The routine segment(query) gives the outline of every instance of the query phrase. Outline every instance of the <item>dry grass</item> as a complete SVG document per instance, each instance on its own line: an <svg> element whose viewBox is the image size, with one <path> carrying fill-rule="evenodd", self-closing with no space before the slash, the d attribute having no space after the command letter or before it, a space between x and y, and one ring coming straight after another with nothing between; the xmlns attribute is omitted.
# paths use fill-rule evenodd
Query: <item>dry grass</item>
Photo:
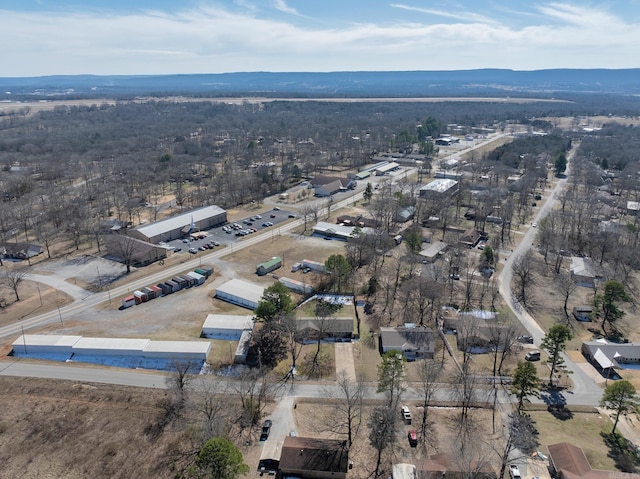
<svg viewBox="0 0 640 479"><path fill-rule="evenodd" d="M528 411L534 421L543 445L547 446L561 442L566 442L582 448L594 469L615 470L615 463L608 455L608 449L601 435L602 432L610 433L612 425L610 419L597 413L581 412L574 412L572 419L561 420L546 411Z"/></svg>

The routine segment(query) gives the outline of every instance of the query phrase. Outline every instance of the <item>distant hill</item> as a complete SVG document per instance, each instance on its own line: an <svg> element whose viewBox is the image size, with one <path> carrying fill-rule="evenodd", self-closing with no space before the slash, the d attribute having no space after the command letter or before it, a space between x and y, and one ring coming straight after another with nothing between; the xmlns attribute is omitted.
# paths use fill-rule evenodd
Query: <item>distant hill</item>
<svg viewBox="0 0 640 479"><path fill-rule="evenodd" d="M69 76L49 76L25 78L0 78L0 99L14 99L21 96L40 97L63 96L68 97L184 94L210 96L244 95L257 96L346 97L370 97L383 96L396 97L453 95L458 96L551 96L563 93L640 94L640 69L558 69L527 71L519 71L500 69L481 69L454 71L335 72L325 73L301 72L284 73L247 72L215 74L108 76L81 75Z"/></svg>

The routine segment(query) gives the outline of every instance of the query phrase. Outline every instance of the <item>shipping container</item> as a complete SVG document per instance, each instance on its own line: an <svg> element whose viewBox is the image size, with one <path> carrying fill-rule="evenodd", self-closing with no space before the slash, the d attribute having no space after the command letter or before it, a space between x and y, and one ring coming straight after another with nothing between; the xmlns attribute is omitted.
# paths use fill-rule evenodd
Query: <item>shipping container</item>
<svg viewBox="0 0 640 479"><path fill-rule="evenodd" d="M163 291L160 287L155 285L152 285L148 287L153 290L155 295L155 298L158 298L162 296L163 295Z"/></svg>
<svg viewBox="0 0 640 479"><path fill-rule="evenodd" d="M196 282L194 278L190 277L185 274L181 275L179 277L184 279L187 283L187 288L191 287L196 285Z"/></svg>
<svg viewBox="0 0 640 479"><path fill-rule="evenodd" d="M134 299L136 304L140 304L144 302L148 301L147 295L143 292L138 290L133 293L135 299Z"/></svg>
<svg viewBox="0 0 640 479"><path fill-rule="evenodd" d="M172 288L172 292L176 292L180 290L181 289L180 285L176 282L172 280L169 280L164 283Z"/></svg>
<svg viewBox="0 0 640 479"><path fill-rule="evenodd" d="M213 268L211 267L200 267L195 270L195 272L202 275L206 277L204 278L209 278L213 273Z"/></svg>
<svg viewBox="0 0 640 479"><path fill-rule="evenodd" d="M158 283L157 287L158 286L162 291L162 295L167 295L173 293L173 287L166 283Z"/></svg>
<svg viewBox="0 0 640 479"><path fill-rule="evenodd" d="M303 259L302 262L302 267L304 268L308 268L314 271L319 272L324 272L325 268L324 264L319 262L314 261L305 259Z"/></svg>
<svg viewBox="0 0 640 479"><path fill-rule="evenodd" d="M187 277L188 276L196 280L196 286L199 285L204 284L205 280L206 279L204 275L198 274L196 271L187 273Z"/></svg>
<svg viewBox="0 0 640 479"><path fill-rule="evenodd" d="M179 285L179 289L181 290L189 287L189 285L187 281L184 278L180 277L176 276L178 277L173 277L172 280L173 281Z"/></svg>
<svg viewBox="0 0 640 479"><path fill-rule="evenodd" d="M143 287L141 291L147 295L148 300L151 300L155 298L156 296L155 291L149 287Z"/></svg>
<svg viewBox="0 0 640 479"><path fill-rule="evenodd" d="M131 295L124 298L123 297L122 304L122 308L128 308L135 305L136 304L135 297Z"/></svg>

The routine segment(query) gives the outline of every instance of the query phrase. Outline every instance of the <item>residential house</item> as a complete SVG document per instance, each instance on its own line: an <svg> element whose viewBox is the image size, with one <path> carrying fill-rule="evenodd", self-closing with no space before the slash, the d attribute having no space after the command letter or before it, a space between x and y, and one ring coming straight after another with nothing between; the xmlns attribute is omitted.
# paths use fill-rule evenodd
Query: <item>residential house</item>
<svg viewBox="0 0 640 479"><path fill-rule="evenodd" d="M581 351L585 358L589 361L602 373L608 377L615 377L614 369L626 369L630 365L636 365L640 364L640 343L635 342L629 343L615 343L602 339L591 341L586 341L582 343Z"/></svg>
<svg viewBox="0 0 640 479"><path fill-rule="evenodd" d="M483 233L475 229L467 229L458 239L458 243L467 246L470 248L474 248L483 236Z"/></svg>
<svg viewBox="0 0 640 479"><path fill-rule="evenodd" d="M295 477L303 479L324 479L328 478L345 479L349 468L348 448L346 440L321 439L287 436L284 441L279 462L279 472L282 477Z"/></svg>
<svg viewBox="0 0 640 479"><path fill-rule="evenodd" d="M25 260L42 254L43 250L41 245L33 243L26 243L8 243L0 248L0 254L2 258L20 260Z"/></svg>
<svg viewBox="0 0 640 479"><path fill-rule="evenodd" d="M576 257L571 257L571 275L575 283L579 286L594 288L597 278L594 263L590 258Z"/></svg>
<svg viewBox="0 0 640 479"><path fill-rule="evenodd" d="M313 317L302 317L296 319L296 329L303 334L304 339L325 339L329 338L338 339L352 339L354 328L354 318L340 317L329 317L325 318Z"/></svg>
<svg viewBox="0 0 640 479"><path fill-rule="evenodd" d="M442 241L437 241L432 243L426 248L422 250L419 254L423 257L425 261L432 263L436 261L446 250L448 248L448 244Z"/></svg>
<svg viewBox="0 0 640 479"><path fill-rule="evenodd" d="M549 456L549 463L555 474L558 479L626 479L639 478L638 474L626 473L615 471L598 470L592 468L584 452L581 448L565 442L548 446Z"/></svg>
<svg viewBox="0 0 640 479"><path fill-rule="evenodd" d="M407 360L426 359L430 359L434 358L435 344L434 332L430 329L425 327L405 326L403 327L380 327L380 347L383 354L394 349L401 352Z"/></svg>

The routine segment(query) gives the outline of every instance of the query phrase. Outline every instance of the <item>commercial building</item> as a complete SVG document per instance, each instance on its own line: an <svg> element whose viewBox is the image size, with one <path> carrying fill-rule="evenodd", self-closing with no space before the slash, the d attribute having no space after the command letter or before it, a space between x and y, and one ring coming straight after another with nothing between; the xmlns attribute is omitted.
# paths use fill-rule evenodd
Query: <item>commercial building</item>
<svg viewBox="0 0 640 479"><path fill-rule="evenodd" d="M420 198L427 199L439 199L444 197L453 196L458 190L458 183L456 180L445 178L438 178L420 188L419 193Z"/></svg>
<svg viewBox="0 0 640 479"><path fill-rule="evenodd" d="M256 309L264 293L265 287L256 284L237 279L233 279L216 288L216 298L253 310Z"/></svg>
<svg viewBox="0 0 640 479"><path fill-rule="evenodd" d="M213 314L209 314L203 324L201 336L212 339L218 339L236 341L240 341L243 331L252 331L254 327L254 323L251 315L235 315Z"/></svg>
<svg viewBox="0 0 640 479"><path fill-rule="evenodd" d="M106 245L108 254L123 263L136 266L140 265L144 266L166 258L168 249L158 246L136 238L122 234L113 233L106 236Z"/></svg>
<svg viewBox="0 0 640 479"><path fill-rule="evenodd" d="M636 342L626 343L616 343L610 342L605 339L600 339L596 340L583 342L581 350L585 358L593 364L604 375L614 377L613 369L637 368L640 363L640 343Z"/></svg>
<svg viewBox="0 0 640 479"><path fill-rule="evenodd" d="M125 338L102 338L60 335L33 335L27 334L21 336L12 343L14 355L22 357L31 357L64 361L73 361L112 365L133 368L160 369L168 369L173 361L188 361L197 364L206 361L212 345L207 341L155 341L147 339Z"/></svg>
<svg viewBox="0 0 640 479"><path fill-rule="evenodd" d="M140 226L129 231L130 235L136 237L141 240L151 243L158 243L162 241L168 241L182 237L192 232L206 229L223 224L227 221L227 212L223 209L214 205L210 205L205 207L185 212L164 220Z"/></svg>

